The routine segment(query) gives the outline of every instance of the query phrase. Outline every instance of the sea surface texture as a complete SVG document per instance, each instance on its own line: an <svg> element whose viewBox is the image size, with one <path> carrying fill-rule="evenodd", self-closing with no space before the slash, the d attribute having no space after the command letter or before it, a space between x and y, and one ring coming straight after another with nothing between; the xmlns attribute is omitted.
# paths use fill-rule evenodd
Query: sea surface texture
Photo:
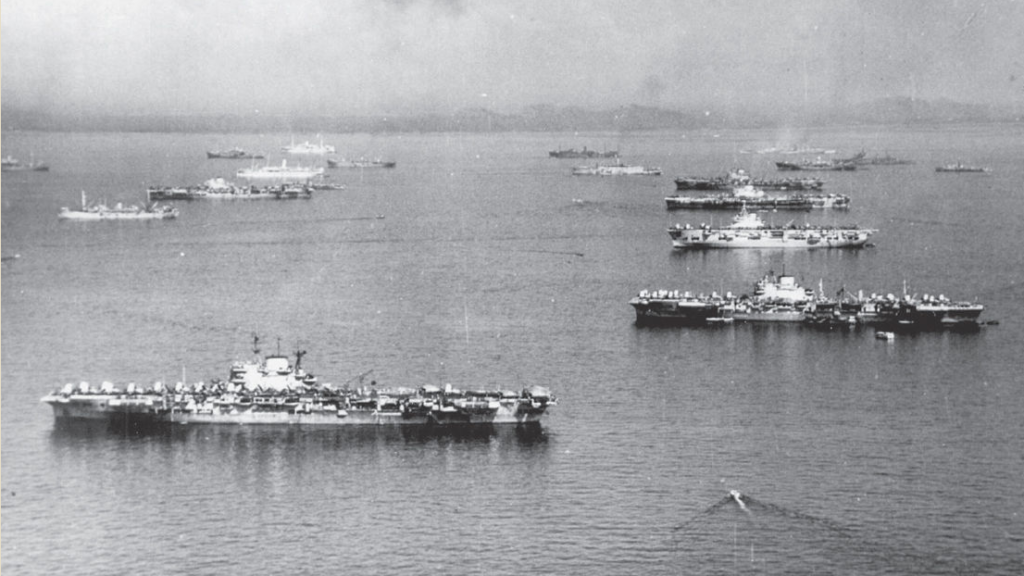
<svg viewBox="0 0 1024 576"><path fill-rule="evenodd" d="M437 574L482 575L755 574L1024 574L1024 141L1021 125L908 127L861 127L803 131L807 145L910 159L916 164L819 173L828 191L851 196L851 210L765 214L766 221L857 224L879 229L868 249L849 251L674 251L665 229L674 223L726 222L730 213L666 211L675 176L718 176L733 168L778 178L771 156L739 152L773 145L786 135L770 130L676 133L322 135L343 156L396 160L395 169L327 170L346 190L315 192L311 200L178 203L180 218L171 221L59 222L60 207L77 205L84 189L89 199L141 203L148 185L192 185L233 174L252 161L206 160L204 151L238 146L282 160L279 147L312 134L3 133L2 154L47 161L51 172L10 172L2 176L2 570L5 574ZM198 426L145 435L59 428L41 396L70 382L167 383L225 378L231 361L250 358L253 333L260 335L263 353L307 351L302 365L323 382L518 390L539 383L559 397L539 432L505 429L458 433L342 428ZM887 343L867 329L817 330L796 325L638 328L628 300L644 288L743 293L768 271L785 272L816 291L936 294L986 305L979 332L901 334ZM559 147L618 149L627 163L661 166L661 177L573 177L571 167L593 161L548 158ZM959 161L987 166L985 174L935 173L936 166Z"/></svg>

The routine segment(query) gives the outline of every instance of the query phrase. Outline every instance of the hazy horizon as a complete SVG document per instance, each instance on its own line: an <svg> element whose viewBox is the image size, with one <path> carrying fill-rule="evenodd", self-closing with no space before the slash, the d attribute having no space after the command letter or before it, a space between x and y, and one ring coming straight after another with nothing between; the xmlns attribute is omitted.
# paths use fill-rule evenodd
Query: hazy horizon
<svg viewBox="0 0 1024 576"><path fill-rule="evenodd" d="M825 3L785 1L768 3L682 2L491 2L402 0L330 2L299 0L286 4L255 0L236 6L187 0L156 2L50 0L44 4L22 0L2 0L2 102L7 106L47 113L80 114L286 114L341 115L442 112L475 106L508 113L539 104L609 107L634 104L680 109L702 107L762 109L799 106L814 109L889 97L908 97L1003 105L1024 99L1024 2L1017 0L986 2L896 2L844 0Z"/></svg>

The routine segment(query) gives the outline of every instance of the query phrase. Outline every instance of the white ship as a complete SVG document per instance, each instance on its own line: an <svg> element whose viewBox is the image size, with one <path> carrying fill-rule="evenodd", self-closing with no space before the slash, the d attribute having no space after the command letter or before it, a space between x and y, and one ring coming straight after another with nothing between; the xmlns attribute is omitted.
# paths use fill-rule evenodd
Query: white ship
<svg viewBox="0 0 1024 576"><path fill-rule="evenodd" d="M282 151L291 154L322 155L327 154L332 154L336 152L335 146L329 145L324 145L322 138L319 144L307 141L299 144L293 143L287 146L282 147Z"/></svg>
<svg viewBox="0 0 1024 576"><path fill-rule="evenodd" d="M302 166L288 166L286 160L283 160L280 166L274 165L269 165L239 169L236 174L237 178L252 179L270 179L288 181L292 181L307 180L324 174L324 167Z"/></svg>
<svg viewBox="0 0 1024 576"><path fill-rule="evenodd" d="M616 165L605 165L583 166L574 167L572 171L573 175L621 176L631 176L635 175L644 176L657 176L662 174L662 170L657 167L653 167L638 165L627 165L620 163Z"/></svg>
<svg viewBox="0 0 1024 576"><path fill-rule="evenodd" d="M159 220L176 218L179 214L178 210L168 206L160 206L153 204L143 207L118 203L113 206L108 206L102 203L98 204L89 204L86 199L86 195L83 190L81 200L81 208L74 209L67 207L62 207L58 215L58 219L67 220Z"/></svg>
<svg viewBox="0 0 1024 576"><path fill-rule="evenodd" d="M745 208L734 217L732 224L720 228L703 224L698 227L678 224L667 229L674 247L679 249L686 248L714 249L745 248L803 249L832 248L861 248L877 230L859 228L855 226L834 226L796 225L790 224L779 226L765 224L756 213L750 213Z"/></svg>

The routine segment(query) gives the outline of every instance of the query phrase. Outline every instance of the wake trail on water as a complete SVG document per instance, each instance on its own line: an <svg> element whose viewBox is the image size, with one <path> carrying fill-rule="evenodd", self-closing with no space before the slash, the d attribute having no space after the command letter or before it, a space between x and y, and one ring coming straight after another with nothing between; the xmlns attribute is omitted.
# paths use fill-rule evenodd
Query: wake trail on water
<svg viewBox="0 0 1024 576"><path fill-rule="evenodd" d="M774 516L787 518L823 527L846 538L850 536L848 529L836 522L758 500L737 490L731 490L727 495L687 521L673 527L673 533L693 528L696 523L709 516L717 514L725 510L737 509L743 512L752 519L770 520Z"/></svg>

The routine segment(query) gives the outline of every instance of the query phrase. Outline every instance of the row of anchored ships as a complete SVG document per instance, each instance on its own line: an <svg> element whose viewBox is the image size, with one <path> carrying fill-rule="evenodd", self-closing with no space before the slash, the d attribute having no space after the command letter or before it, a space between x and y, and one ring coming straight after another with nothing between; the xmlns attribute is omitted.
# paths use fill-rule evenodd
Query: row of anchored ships
<svg viewBox="0 0 1024 576"><path fill-rule="evenodd" d="M706 295L674 290L644 290L628 302L635 308L637 325L681 324L686 326L738 322L796 322L826 327L867 325L883 331L948 329L969 331L979 329L979 318L985 307L977 302L953 301L942 295L909 296L905 292L900 298L892 294L851 295L842 290L834 297L827 297L819 287L818 293L799 285L793 276L783 275L777 276L770 272L755 283L753 294L736 296L731 293Z"/></svg>
<svg viewBox="0 0 1024 576"><path fill-rule="evenodd" d="M472 427L505 425L539 426L541 418L557 400L546 387L530 386L519 391L499 390L465 390L427 385L417 388L379 388L374 381L370 386L334 388L300 367L303 351L296 352L294 365L288 356L278 355L260 356L258 347L253 345L254 360L233 362L226 381L218 379L189 385L181 381L170 388L158 382L144 388L131 382L122 388L106 381L97 388L86 383L70 384L43 397L42 402L51 406L58 422L94 422L116 427L126 426L141 427L187 424L311 425L324 426Z"/></svg>

